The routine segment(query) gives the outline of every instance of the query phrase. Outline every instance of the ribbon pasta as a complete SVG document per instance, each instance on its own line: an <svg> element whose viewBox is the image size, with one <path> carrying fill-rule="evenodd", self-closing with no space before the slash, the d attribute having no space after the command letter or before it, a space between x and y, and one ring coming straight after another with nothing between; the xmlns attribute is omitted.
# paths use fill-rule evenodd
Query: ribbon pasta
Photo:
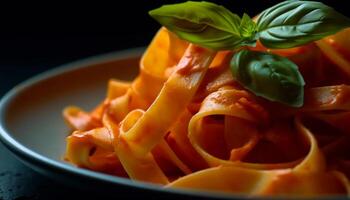
<svg viewBox="0 0 350 200"><path fill-rule="evenodd" d="M242 88L232 77L229 70L229 61L234 52L216 52L182 41L162 27L157 34L144 54L140 63L140 72L133 82L125 82L113 79L109 81L107 95L103 102L90 112L86 112L75 106L64 108L63 115L73 133L67 137L66 160L80 167L129 178L136 181L144 181L162 185L166 187L187 188L252 195L293 195L297 196L340 195L350 195L350 158L348 154L350 140L348 123L350 122L350 86L345 82L337 83L337 77L325 78L326 73L333 70L349 71L344 66L347 60L330 46L328 38L306 46L273 52L288 57L298 64L308 86L305 90L305 102L302 108L290 108L260 98ZM321 70L314 76L308 75L312 69ZM257 50L270 51L258 45Z"/></svg>

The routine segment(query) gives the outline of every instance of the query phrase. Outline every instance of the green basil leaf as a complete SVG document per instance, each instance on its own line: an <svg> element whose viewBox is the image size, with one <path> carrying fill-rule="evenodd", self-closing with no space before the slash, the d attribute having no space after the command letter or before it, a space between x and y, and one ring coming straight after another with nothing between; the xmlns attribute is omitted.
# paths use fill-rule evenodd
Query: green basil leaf
<svg viewBox="0 0 350 200"><path fill-rule="evenodd" d="M252 30L244 31L244 37L241 36L240 26L241 20L239 16L231 12L222 6L207 2L196 2L188 1L188 2L163 6L157 9L150 11L149 14L161 24L177 35L181 38L195 44L215 50L227 50L234 49L243 45L245 38L250 38L249 32ZM249 27L248 22L245 26Z"/></svg>
<svg viewBox="0 0 350 200"><path fill-rule="evenodd" d="M271 101L275 101L294 107L299 107L303 105L304 91L304 86L305 84L302 76L300 73L296 64L284 57L264 52L246 50L242 50L235 54L230 63L230 68L234 78L244 87L254 93L255 95L260 96Z"/></svg>
<svg viewBox="0 0 350 200"><path fill-rule="evenodd" d="M302 45L322 38L335 33L345 28L350 26L350 20L330 7L320 2L310 1L297 1L289 0L280 3L262 12L259 17L257 23L259 35L259 38L263 45L269 48L289 48Z"/></svg>

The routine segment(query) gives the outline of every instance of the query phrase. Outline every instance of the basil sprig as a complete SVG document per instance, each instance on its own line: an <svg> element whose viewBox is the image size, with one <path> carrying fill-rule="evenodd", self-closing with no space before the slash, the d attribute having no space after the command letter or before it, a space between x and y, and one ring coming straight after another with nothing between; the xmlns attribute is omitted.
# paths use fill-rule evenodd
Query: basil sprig
<svg viewBox="0 0 350 200"><path fill-rule="evenodd" d="M215 50L236 50L239 52L232 58L231 69L234 78L246 88L258 96L260 96L272 101L276 101L294 107L299 107L303 105L303 93L304 81L297 67L293 62L279 56L268 53L262 53L246 50L239 51L240 48L246 46L254 46L259 39L265 47L274 49L277 48L287 48L299 46L322 38L335 33L345 28L350 26L350 20L330 7L315 1L309 1L287 0L267 9L260 14L256 24L246 13L241 18L222 6L207 2L194 2L190 1L183 3L163 6L157 9L150 11L149 14L160 23L181 38L195 44Z"/></svg>
<svg viewBox="0 0 350 200"><path fill-rule="evenodd" d="M326 36L333 34L345 28L350 26L350 20L343 15L337 12L332 8L320 2L310 1L296 1L288 0L280 3L262 12L259 17L257 23L259 39L264 46L270 48L289 48L298 46L321 39Z"/></svg>
<svg viewBox="0 0 350 200"><path fill-rule="evenodd" d="M297 65L292 62L287 58L264 52L246 50L242 50L235 54L230 64L231 70L236 80L249 90L252 91L255 95L260 96L272 101L276 101L294 107L299 107L303 105L304 82L303 78L298 69Z"/></svg>

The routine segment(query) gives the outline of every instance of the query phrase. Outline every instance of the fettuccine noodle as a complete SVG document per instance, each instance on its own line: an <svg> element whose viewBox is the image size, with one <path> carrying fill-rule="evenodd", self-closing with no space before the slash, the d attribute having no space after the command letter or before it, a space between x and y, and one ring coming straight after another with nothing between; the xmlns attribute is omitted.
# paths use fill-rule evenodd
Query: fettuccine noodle
<svg viewBox="0 0 350 200"><path fill-rule="evenodd" d="M75 106L65 107L64 116L67 123L74 131L67 139L66 160L80 167L124 177L137 181L144 181L162 185L166 187L186 188L254 195L292 195L315 196L323 194L350 195L350 158L348 152L350 144L350 70L350 56L346 56L346 50L336 46L338 40L344 40L350 30L345 30L335 35L301 47L283 50L273 50L274 53L287 57L297 64L306 82L304 107L292 108L260 98L241 87L232 77L229 68L229 62L235 52L225 51L217 52L194 45L181 40L162 27L155 37L141 59L139 75L131 83L113 79L109 81L107 96L92 112L86 112ZM259 45L254 50L270 51Z"/></svg>

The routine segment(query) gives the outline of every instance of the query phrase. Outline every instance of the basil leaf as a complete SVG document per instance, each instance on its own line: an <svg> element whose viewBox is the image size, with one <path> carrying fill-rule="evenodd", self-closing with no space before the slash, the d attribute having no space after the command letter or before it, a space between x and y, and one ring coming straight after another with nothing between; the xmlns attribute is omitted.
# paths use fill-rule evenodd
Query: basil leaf
<svg viewBox="0 0 350 200"><path fill-rule="evenodd" d="M335 33L349 26L350 24L350 20L330 7L320 2L310 1L298 1L288 0L280 3L262 12L258 18L257 27L258 25L259 38L263 45L269 48L289 48L302 45L322 38Z"/></svg>
<svg viewBox="0 0 350 200"><path fill-rule="evenodd" d="M244 32L244 37L241 36L240 26L241 20L239 16L231 12L222 6L207 2L196 2L188 1L188 2L170 5L165 5L157 9L150 11L149 14L161 24L177 35L181 38L195 44L215 50L227 50L234 49L243 45L245 38L250 38L249 32L250 30Z"/></svg>
<svg viewBox="0 0 350 200"><path fill-rule="evenodd" d="M234 78L247 89L254 93L256 95L272 101L276 101L293 107L299 107L303 105L304 90L303 86L305 85L303 78L298 69L297 65L284 57L268 53L248 50L242 50L235 54L230 63L230 68Z"/></svg>

